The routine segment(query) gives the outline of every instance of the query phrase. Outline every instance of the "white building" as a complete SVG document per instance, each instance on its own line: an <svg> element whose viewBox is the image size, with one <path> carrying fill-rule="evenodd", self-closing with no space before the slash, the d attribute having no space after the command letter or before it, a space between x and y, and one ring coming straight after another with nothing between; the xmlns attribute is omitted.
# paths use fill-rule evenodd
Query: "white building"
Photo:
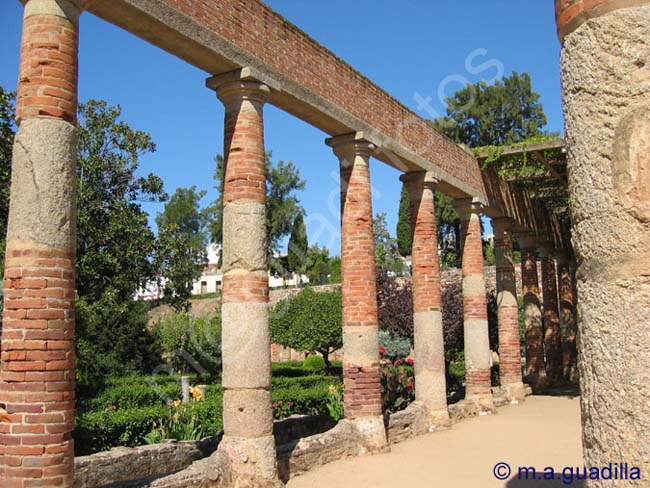
<svg viewBox="0 0 650 488"><path fill-rule="evenodd" d="M207 264L205 265L200 278L193 284L192 295L203 295L217 292L222 289L223 281L223 274L219 267L219 259L221 247L215 244L211 244L206 248L207 258ZM159 285L154 281L137 291L136 298L142 300L154 300L162 298L164 286L164 277ZM292 287L296 285L296 274L289 278L275 275L269 271L269 287L273 288ZM308 278L302 274L301 279L302 284L309 282ZM281 253L278 258L282 259L287 257L287 253Z"/></svg>

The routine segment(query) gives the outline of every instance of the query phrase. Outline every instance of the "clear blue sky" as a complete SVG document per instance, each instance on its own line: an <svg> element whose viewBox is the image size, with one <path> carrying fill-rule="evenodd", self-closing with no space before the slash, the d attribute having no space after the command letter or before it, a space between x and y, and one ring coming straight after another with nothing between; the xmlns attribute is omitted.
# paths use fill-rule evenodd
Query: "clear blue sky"
<svg viewBox="0 0 650 488"><path fill-rule="evenodd" d="M502 69L505 74L515 71L531 73L534 89L541 94L548 121L547 130L563 132L559 75L559 45L555 31L553 1L471 0L354 0L307 1L303 0L267 0L268 4L405 104L425 117L445 111L438 94L450 95L467 81L492 80ZM162 177L170 195L177 187L193 185L208 190L205 205L216 196L213 187L214 155L223 149L223 109L213 93L204 87L205 73L161 50L85 12L81 19L79 100L98 98L123 107L123 118L134 127L152 133L158 151L142 160L141 173L154 172ZM329 231L338 227L338 217L331 212L335 202L337 160L323 142L326 134L269 105L266 111L266 145L277 159L294 161L299 167L308 187L299 197L306 210L310 243L315 240L330 247L333 253L339 253L338 236ZM0 32L4 32L0 46L0 85L12 91L16 87L22 8L19 0L3 0L0 4ZM397 171L374 160L371 167L374 212L387 212L389 229L395 232L400 186ZM162 205L146 205L153 218Z"/></svg>

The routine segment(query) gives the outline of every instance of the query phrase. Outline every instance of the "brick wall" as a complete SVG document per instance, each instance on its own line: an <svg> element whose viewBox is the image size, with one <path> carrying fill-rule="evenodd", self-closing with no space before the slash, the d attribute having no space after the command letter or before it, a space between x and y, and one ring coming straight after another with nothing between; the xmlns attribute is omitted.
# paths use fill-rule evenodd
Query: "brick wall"
<svg viewBox="0 0 650 488"><path fill-rule="evenodd" d="M181 12L251 54L262 62L298 83L315 94L324 98L430 161L483 195L483 185L479 167L475 159L432 128L429 123L411 111L361 74L259 0L163 0L165 4Z"/></svg>

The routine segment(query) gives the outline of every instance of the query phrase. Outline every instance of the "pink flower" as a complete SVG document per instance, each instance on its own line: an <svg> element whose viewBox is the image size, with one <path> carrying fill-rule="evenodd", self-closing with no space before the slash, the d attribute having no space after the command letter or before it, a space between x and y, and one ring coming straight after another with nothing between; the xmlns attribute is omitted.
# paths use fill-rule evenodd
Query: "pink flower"
<svg viewBox="0 0 650 488"><path fill-rule="evenodd" d="M406 361L408 365L413 366L414 362L415 361L411 358L408 358Z"/></svg>
<svg viewBox="0 0 650 488"><path fill-rule="evenodd" d="M409 388L413 388L413 383L412 379L409 379L406 386Z"/></svg>
<svg viewBox="0 0 650 488"><path fill-rule="evenodd" d="M384 346L380 346L379 349L379 351L380 355L384 355L386 354L386 350Z"/></svg>
<svg viewBox="0 0 650 488"><path fill-rule="evenodd" d="M395 362L396 366L401 366L403 364L403 360L401 359L399 359Z"/></svg>

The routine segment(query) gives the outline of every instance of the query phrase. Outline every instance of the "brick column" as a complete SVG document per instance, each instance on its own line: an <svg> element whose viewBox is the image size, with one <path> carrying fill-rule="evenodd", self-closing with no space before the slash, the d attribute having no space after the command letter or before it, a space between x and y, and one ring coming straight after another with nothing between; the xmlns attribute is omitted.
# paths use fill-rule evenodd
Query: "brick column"
<svg viewBox="0 0 650 488"><path fill-rule="evenodd" d="M499 350L499 369L501 386L505 388L511 401L520 401L525 399L525 392L522 377L521 350L515 268L513 259L512 222L509 218L491 219L495 238L494 242L496 258L496 274Z"/></svg>
<svg viewBox="0 0 650 488"><path fill-rule="evenodd" d="M562 367L562 345L560 323L558 308L558 300L556 276L556 267L553 252L553 246L548 243L544 243L539 247L541 262L543 307L544 327L544 346L546 362L547 379L552 383L557 383L562 381L563 374Z"/></svg>
<svg viewBox="0 0 650 488"><path fill-rule="evenodd" d="M431 430L450 427L447 405L444 347L442 320L442 307L437 236L434 201L435 188L438 181L431 173L415 172L401 176L410 195L413 243L412 248L412 275L413 291L415 370L415 386L416 400L423 403L428 409Z"/></svg>
<svg viewBox="0 0 650 488"><path fill-rule="evenodd" d="M255 486L274 486L277 481L277 472L271 400L271 372L268 306L268 278L266 220L266 161L264 143L263 107L270 93L269 87L255 80L242 79L239 71L210 78L206 84L215 91L225 107L225 135L224 150L226 163L224 193L223 234L222 342L223 360L222 384L224 388L223 409L224 437L218 449L229 457L233 474L240 483L249 483Z"/></svg>
<svg viewBox="0 0 650 488"><path fill-rule="evenodd" d="M522 289L526 329L525 334L526 356L526 379L535 393L546 388L548 382L546 373L544 351L544 341L543 324L540 299L539 279L537 268L537 240L533 234L521 234L519 238L521 257Z"/></svg>
<svg viewBox="0 0 650 488"><path fill-rule="evenodd" d="M470 199L455 200L454 205L461 220L461 231L464 319L464 337L466 376L466 398L478 400L481 407L493 409L491 386L491 369L490 365L491 355L489 340L485 282L483 272L483 255L479 209L480 205Z"/></svg>
<svg viewBox="0 0 650 488"><path fill-rule="evenodd" d="M562 344L562 362L564 377L567 381L574 383L578 382L577 361L577 333L574 309L574 303L573 284L568 257L565 250L561 249L556 251L555 258L556 259L559 303L559 314Z"/></svg>
<svg viewBox="0 0 650 488"><path fill-rule="evenodd" d="M585 466L602 466L617 458L640 469L643 479L637 485L645 485L650 471L650 411L647 406L650 395L650 370L648 364L650 345L650 140L650 55L648 47L650 36L650 0L556 0L557 24L562 41L561 66L572 226L572 241L579 267L577 272L580 382ZM612 486L612 481L587 480L587 488ZM621 486L635 483L620 481Z"/></svg>
<svg viewBox="0 0 650 488"><path fill-rule="evenodd" d="M10 206L5 258L4 301L0 372L0 407L8 412L10 421L0 424L0 485L8 487L74 486L74 452L71 434L74 422L74 306L76 227L76 139L78 18L81 10L73 2L62 0L32 0L25 3L17 102L17 121L19 127L14 144Z"/></svg>
<svg viewBox="0 0 650 488"><path fill-rule="evenodd" d="M353 134L328 139L327 144L331 146L340 161L341 181L341 223L342 227L341 258L343 314L343 371L345 394L345 416L361 427L370 449L377 450L383 449L386 444L386 437L382 415L382 403L380 389L379 352L375 264L369 159L375 147L359 135Z"/></svg>

